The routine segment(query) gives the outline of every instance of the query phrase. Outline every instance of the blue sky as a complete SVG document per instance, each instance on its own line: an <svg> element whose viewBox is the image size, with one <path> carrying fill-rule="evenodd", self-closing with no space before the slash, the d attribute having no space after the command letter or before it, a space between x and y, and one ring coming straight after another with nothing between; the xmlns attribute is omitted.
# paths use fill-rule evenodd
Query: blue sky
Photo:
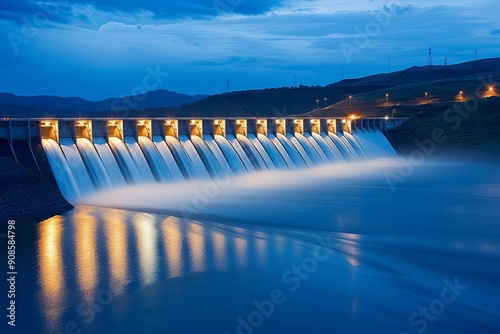
<svg viewBox="0 0 500 334"><path fill-rule="evenodd" d="M449 64L472 60L477 48L478 58L500 57L500 3L496 0L466 3L448 0L395 1L259 0L169 0L165 1L113 0L17 0L0 2L0 91L24 95L44 94L82 97L93 100L132 94L158 88L189 94L204 93L212 94L226 91L226 79L230 79L231 90L261 88L293 85L295 76L298 84L324 85L340 80L343 66L345 79L388 71L388 56L393 71L416 65L427 65L428 48L433 47L433 64L443 64L446 56Z"/></svg>

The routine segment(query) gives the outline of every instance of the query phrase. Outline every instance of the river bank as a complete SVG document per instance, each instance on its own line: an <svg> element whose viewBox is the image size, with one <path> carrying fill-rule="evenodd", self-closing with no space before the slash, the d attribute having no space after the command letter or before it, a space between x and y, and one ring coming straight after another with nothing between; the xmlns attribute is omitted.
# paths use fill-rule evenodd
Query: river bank
<svg viewBox="0 0 500 334"><path fill-rule="evenodd" d="M74 208L64 198L57 187L32 171L10 159L4 158L0 158L0 221L15 220L40 220L45 219L54 215L63 213Z"/></svg>

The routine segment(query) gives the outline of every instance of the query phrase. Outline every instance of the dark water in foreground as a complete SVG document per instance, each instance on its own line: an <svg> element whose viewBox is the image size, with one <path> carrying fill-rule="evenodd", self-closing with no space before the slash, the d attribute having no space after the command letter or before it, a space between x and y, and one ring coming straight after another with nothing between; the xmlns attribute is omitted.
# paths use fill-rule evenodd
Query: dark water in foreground
<svg viewBox="0 0 500 334"><path fill-rule="evenodd" d="M498 165L460 164L430 164L415 171L399 173L394 161L378 161L294 172L265 173L208 183L190 183L127 189L86 199L73 211L24 228L19 258L20 287L17 333L363 333L500 333L500 170ZM388 172L402 180L391 190L385 178ZM125 210L101 208L94 205L129 209Z"/></svg>

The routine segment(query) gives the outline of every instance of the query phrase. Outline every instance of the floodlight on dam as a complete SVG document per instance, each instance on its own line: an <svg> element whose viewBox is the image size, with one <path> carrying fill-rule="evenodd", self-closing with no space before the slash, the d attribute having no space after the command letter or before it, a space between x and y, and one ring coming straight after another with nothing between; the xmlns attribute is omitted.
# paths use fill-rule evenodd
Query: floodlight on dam
<svg viewBox="0 0 500 334"><path fill-rule="evenodd" d="M327 119L326 122L327 132L330 132L336 134L337 132L337 120L335 119Z"/></svg>
<svg viewBox="0 0 500 334"><path fill-rule="evenodd" d="M259 119L256 121L257 127L257 133L263 134L263 135L267 136L267 120L265 119Z"/></svg>
<svg viewBox="0 0 500 334"><path fill-rule="evenodd" d="M124 139L123 132L123 121L121 120L108 120L107 124L108 130L108 138L111 137L115 137L119 138L123 140Z"/></svg>
<svg viewBox="0 0 500 334"><path fill-rule="evenodd" d="M165 131L165 136L169 136L174 137L178 139L178 121L176 120L166 120L164 121Z"/></svg>
<svg viewBox="0 0 500 334"><path fill-rule="evenodd" d="M304 134L304 123L303 125L304 120L302 119L296 119L293 121L294 125L294 132L297 133Z"/></svg>
<svg viewBox="0 0 500 334"><path fill-rule="evenodd" d="M57 142L59 142L58 121L56 120L42 120L40 121L40 125L41 135L42 139L52 139L56 141Z"/></svg>
<svg viewBox="0 0 500 334"><path fill-rule="evenodd" d="M147 120L141 119L137 121L137 135L140 137L147 137L151 139L152 139L151 122L151 120Z"/></svg>
<svg viewBox="0 0 500 334"><path fill-rule="evenodd" d="M312 119L310 120L311 126L310 131L315 133L320 134L321 132L321 123L319 119Z"/></svg>
<svg viewBox="0 0 500 334"><path fill-rule="evenodd" d="M247 136L247 120L242 119L238 119L237 121L236 119L236 133L239 134L246 136Z"/></svg>
<svg viewBox="0 0 500 334"><path fill-rule="evenodd" d="M90 120L77 120L75 123L76 138L84 138L89 139L91 142L93 137L92 134L92 121Z"/></svg>
<svg viewBox="0 0 500 334"><path fill-rule="evenodd" d="M275 120L276 126L276 133L278 134L286 135L286 120L284 119L277 119Z"/></svg>
<svg viewBox="0 0 500 334"><path fill-rule="evenodd" d="M203 121L201 120L191 120L190 123L190 130L191 136L197 136L203 138Z"/></svg>
<svg viewBox="0 0 500 334"><path fill-rule="evenodd" d="M217 119L213 121L213 125L214 135L216 135L225 136L226 130L226 124L225 120L221 119Z"/></svg>

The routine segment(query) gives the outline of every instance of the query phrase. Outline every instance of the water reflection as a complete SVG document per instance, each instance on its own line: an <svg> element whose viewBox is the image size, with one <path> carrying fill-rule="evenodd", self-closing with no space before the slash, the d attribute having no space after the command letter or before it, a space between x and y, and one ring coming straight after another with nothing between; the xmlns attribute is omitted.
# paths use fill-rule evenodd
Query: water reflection
<svg viewBox="0 0 500 334"><path fill-rule="evenodd" d="M267 248L267 244L268 242L265 236L265 234L260 231L256 233L256 237L257 239L255 240L256 246L257 259L259 266L264 267L266 264L266 259L268 250Z"/></svg>
<svg viewBox="0 0 500 334"><path fill-rule="evenodd" d="M142 284L148 284L154 282L156 278L157 265L158 261L157 244L157 231L155 223L155 216L143 213L134 215L133 224L137 240L137 246L140 274Z"/></svg>
<svg viewBox="0 0 500 334"><path fill-rule="evenodd" d="M98 264L98 258L96 240L97 218L93 216L88 208L84 208L73 215L72 218L75 230L74 241L75 239L76 254L75 263L76 261L77 281L81 293L84 297L84 299L93 299L95 294L95 290L97 282Z"/></svg>
<svg viewBox="0 0 500 334"><path fill-rule="evenodd" d="M86 313L94 305L101 291L109 291L114 296L130 293L142 287L162 280L204 271L240 271L248 273L248 268L265 268L275 262L282 262L285 269L306 256L299 243L293 242L278 233L271 233L245 228L212 223L183 220L175 217L136 213L112 209L104 209L82 206L62 216L56 216L39 224L39 239L38 249L39 277L41 289L40 304L46 319L47 332L59 332L68 321L73 321L75 315L80 328L90 331L96 322L89 323L79 314L79 307L84 304ZM118 305L115 316L120 317L124 314L126 307ZM98 304L95 313L95 320L105 305ZM281 272L276 273L279 280Z"/></svg>
<svg viewBox="0 0 500 334"><path fill-rule="evenodd" d="M212 242L214 249L214 255L215 265L217 269L221 270L225 270L227 267L227 249L226 236L219 231L215 230L211 234L212 238Z"/></svg>
<svg viewBox="0 0 500 334"><path fill-rule="evenodd" d="M42 297L43 295L42 309L51 309L55 311L46 313L46 320L47 326L50 331L55 331L59 325L61 314L60 310L64 299L65 286L64 281L64 268L62 252L62 247L63 223L64 219L60 216L55 216L40 223L39 228L38 257L39 271L39 275Z"/></svg>
<svg viewBox="0 0 500 334"><path fill-rule="evenodd" d="M176 277L181 276L183 268L183 264L182 260L183 256L182 249L182 236L180 228L180 219L173 217L168 217L163 221L162 226L163 236L169 277Z"/></svg>
<svg viewBox="0 0 500 334"><path fill-rule="evenodd" d="M201 224L193 222L189 224L188 237L188 243L190 256L191 266L191 270L196 271L201 271L205 270L206 261L205 260L205 243L204 228Z"/></svg>
<svg viewBox="0 0 500 334"><path fill-rule="evenodd" d="M236 262L239 267L242 267L247 266L248 247L247 240L242 237L235 237L234 240L235 249L236 257Z"/></svg>
<svg viewBox="0 0 500 334"><path fill-rule="evenodd" d="M128 267L127 236L127 226L123 211L117 210L107 210L103 216L106 240L108 259L108 264L110 272L111 287L114 294L118 294L123 292L125 287L128 282Z"/></svg>

